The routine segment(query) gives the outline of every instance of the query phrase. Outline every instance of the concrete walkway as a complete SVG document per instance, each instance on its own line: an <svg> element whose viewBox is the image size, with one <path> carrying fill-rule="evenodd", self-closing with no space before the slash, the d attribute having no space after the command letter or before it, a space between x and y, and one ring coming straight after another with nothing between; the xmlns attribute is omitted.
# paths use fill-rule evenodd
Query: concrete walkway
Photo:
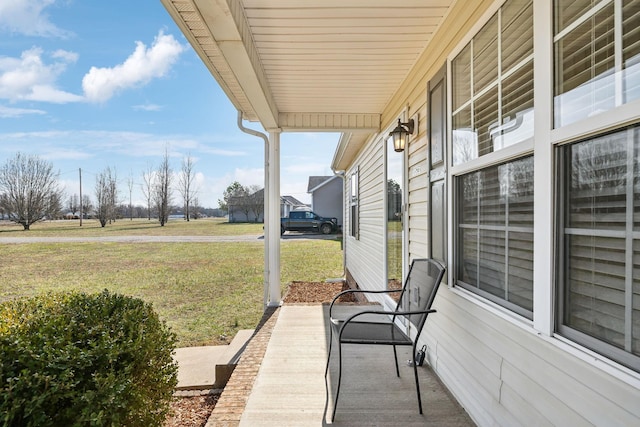
<svg viewBox="0 0 640 427"><path fill-rule="evenodd" d="M264 344L263 357L258 360L253 354L252 343L247 346L247 359L243 356L206 426L266 426L320 426L330 423L324 416L326 399L324 375L329 337L326 322L327 305L285 305L275 314L271 331L262 331ZM344 354L343 383L334 426L474 426L473 422L428 367L421 367L419 372L424 410L424 415L419 415L412 368L405 364L401 364L401 378L396 377L392 349L386 346L359 346L347 346ZM331 397L335 394L335 379L337 375L337 356L332 358L330 377ZM255 365L255 378L247 378L244 364ZM399 349L399 360L409 360L410 349ZM332 411L333 398L328 401L327 415ZM355 306L345 306L348 311Z"/></svg>
<svg viewBox="0 0 640 427"><path fill-rule="evenodd" d="M174 359L178 364L178 384L176 388L178 391L193 390L202 390L223 389L232 371L227 365L237 363L246 344L253 334L255 330L239 330L229 345L190 347L176 349Z"/></svg>

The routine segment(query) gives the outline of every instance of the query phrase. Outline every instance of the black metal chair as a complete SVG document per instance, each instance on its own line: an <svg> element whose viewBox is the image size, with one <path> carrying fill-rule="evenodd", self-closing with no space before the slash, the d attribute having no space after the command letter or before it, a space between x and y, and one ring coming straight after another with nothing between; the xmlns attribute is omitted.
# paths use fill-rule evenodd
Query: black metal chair
<svg viewBox="0 0 640 427"><path fill-rule="evenodd" d="M331 422L334 420L339 397L342 371L342 344L393 345L397 376L400 376L396 346L412 346L413 366L419 410L423 414L416 359L416 349L418 340L428 315L435 312L431 307L437 291L445 272L445 267L435 260L429 259L415 259L412 263L404 285L402 289L378 291L354 290L343 291L334 298L329 308L329 317L331 334L325 376L327 407L329 399L329 390L327 378L329 370L333 338L337 338L339 361L338 379ZM397 305L394 311L374 310L368 310L360 311L344 319L334 317L333 309L336 302L341 296L350 293L386 294L400 293ZM405 332L410 322L414 326L416 332L414 338Z"/></svg>

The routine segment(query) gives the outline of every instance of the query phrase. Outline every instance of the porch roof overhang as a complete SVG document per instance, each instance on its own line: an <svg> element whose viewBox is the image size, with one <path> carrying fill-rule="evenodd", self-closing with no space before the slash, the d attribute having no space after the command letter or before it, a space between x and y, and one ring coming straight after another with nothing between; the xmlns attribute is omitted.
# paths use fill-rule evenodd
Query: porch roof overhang
<svg viewBox="0 0 640 427"><path fill-rule="evenodd" d="M232 103L246 120L258 122L268 131L309 132L338 132L342 134L332 165L334 170L343 170L371 135L381 131L383 112L448 14L455 0L288 0L160 0Z"/></svg>

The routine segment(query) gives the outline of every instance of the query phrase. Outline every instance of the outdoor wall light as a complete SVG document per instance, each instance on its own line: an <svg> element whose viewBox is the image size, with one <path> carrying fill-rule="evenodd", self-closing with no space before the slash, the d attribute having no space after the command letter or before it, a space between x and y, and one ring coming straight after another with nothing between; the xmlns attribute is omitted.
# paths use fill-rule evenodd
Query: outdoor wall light
<svg viewBox="0 0 640 427"><path fill-rule="evenodd" d="M414 130L414 120L412 119L405 123L402 123L398 118L398 125L389 135L392 139L395 152L403 152L405 148L409 135L413 134Z"/></svg>

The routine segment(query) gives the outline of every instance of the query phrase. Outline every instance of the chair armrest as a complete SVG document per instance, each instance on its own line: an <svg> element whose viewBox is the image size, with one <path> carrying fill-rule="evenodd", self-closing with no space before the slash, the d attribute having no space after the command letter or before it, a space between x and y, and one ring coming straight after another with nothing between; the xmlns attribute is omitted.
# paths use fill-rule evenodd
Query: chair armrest
<svg viewBox="0 0 640 427"><path fill-rule="evenodd" d="M347 318L343 321L335 321L330 316L330 321L337 326L340 325L339 332L339 336L341 335L344 327L358 317L364 315L384 316L389 317L404 316L435 313L438 310L432 309L427 310L411 311L399 311L377 310L367 310L356 313Z"/></svg>
<svg viewBox="0 0 640 427"><path fill-rule="evenodd" d="M332 301L329 308L329 317L331 318L332 309L335 302L342 296L348 294L359 293L382 294L394 293L401 292L403 289L385 290L368 290L352 289L342 291L335 296Z"/></svg>

